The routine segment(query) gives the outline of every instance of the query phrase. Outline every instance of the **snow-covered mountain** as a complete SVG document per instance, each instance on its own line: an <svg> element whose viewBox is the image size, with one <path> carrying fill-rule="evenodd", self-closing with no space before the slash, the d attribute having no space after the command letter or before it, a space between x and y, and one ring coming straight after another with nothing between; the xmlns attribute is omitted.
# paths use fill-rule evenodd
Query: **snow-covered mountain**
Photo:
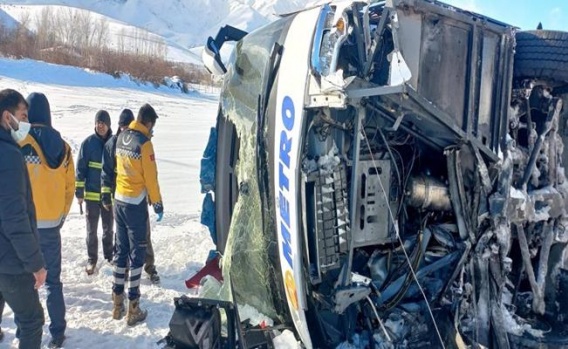
<svg viewBox="0 0 568 349"><path fill-rule="evenodd" d="M275 19L277 14L293 12L314 4L320 0L168 0L164 1L146 0L0 0L0 4L11 5L56 5L74 7L89 10L105 16L115 21L146 30L162 37L170 47L186 52L190 56L194 55L200 49L188 51L189 49L203 46L207 37L215 35L220 27L229 24L245 31L251 31Z"/></svg>

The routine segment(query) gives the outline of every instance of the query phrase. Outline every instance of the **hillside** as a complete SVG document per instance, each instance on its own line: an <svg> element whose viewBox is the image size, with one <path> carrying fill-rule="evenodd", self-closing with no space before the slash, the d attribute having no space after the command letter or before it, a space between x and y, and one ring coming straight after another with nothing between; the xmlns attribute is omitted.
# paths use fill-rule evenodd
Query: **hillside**
<svg viewBox="0 0 568 349"><path fill-rule="evenodd" d="M275 13L288 13L305 7L316 2L316 0L305 1L301 0L170 0L165 2L150 0L102 0L98 1L84 0L0 0L1 9L18 21L18 17L23 11L38 12L45 5L67 6L85 9L99 14L110 19L115 28L114 33L120 32L120 26L140 28L163 38L168 47L168 57L175 60L195 63L199 61L200 48L208 36L215 35L221 26L228 24L247 31L253 30L271 21L276 18Z"/></svg>

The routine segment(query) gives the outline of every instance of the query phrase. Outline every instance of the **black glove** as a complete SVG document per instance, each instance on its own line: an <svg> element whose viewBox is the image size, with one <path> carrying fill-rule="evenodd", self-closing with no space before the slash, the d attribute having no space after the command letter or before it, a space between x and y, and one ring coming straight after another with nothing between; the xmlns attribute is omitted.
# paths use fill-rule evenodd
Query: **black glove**
<svg viewBox="0 0 568 349"><path fill-rule="evenodd" d="M157 215L158 216L156 221L159 222L161 222L163 218L163 206L161 202L157 202L159 203L154 203L153 206L154 211Z"/></svg>
<svg viewBox="0 0 568 349"><path fill-rule="evenodd" d="M163 213L163 206L161 202L156 202L158 203L154 203L153 206L154 212L157 214Z"/></svg>
<svg viewBox="0 0 568 349"><path fill-rule="evenodd" d="M110 210L112 207L112 198L110 193L101 193L101 201L102 205L106 210Z"/></svg>

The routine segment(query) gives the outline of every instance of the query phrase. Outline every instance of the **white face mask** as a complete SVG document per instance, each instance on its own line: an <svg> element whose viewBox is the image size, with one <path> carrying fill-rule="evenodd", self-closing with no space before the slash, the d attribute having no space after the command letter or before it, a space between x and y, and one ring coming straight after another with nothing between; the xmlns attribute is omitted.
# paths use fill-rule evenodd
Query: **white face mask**
<svg viewBox="0 0 568 349"><path fill-rule="evenodd" d="M18 130L11 129L11 135L14 140L19 143L21 141L25 139L29 132L31 128L31 124L28 123L23 121L19 121L14 117L16 116L11 115L13 121L18 124Z"/></svg>

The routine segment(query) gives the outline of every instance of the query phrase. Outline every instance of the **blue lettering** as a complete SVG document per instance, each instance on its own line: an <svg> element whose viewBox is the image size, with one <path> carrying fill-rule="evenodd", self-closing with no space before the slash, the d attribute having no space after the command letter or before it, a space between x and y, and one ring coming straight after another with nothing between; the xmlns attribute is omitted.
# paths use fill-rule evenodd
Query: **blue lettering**
<svg viewBox="0 0 568 349"><path fill-rule="evenodd" d="M295 119L295 111L294 104L292 100L289 96L285 96L282 103L282 120L285 127L288 131L291 131L293 127Z"/></svg>
<svg viewBox="0 0 568 349"><path fill-rule="evenodd" d="M290 200L288 196L296 193L290 193L289 187L290 183L286 172L290 169L291 161L290 154L292 147L292 139L286 132L293 130L295 119L295 110L293 101L289 96L285 96L282 102L282 122L285 129L280 133L279 156L278 184L279 186L279 211L281 222L282 254L292 269L293 268L292 249L292 236L289 229L292 229L291 224Z"/></svg>
<svg viewBox="0 0 568 349"><path fill-rule="evenodd" d="M283 222L288 226L290 226L290 221L289 202L287 198L286 198L282 192L281 191L279 196L280 206L280 215L282 219Z"/></svg>
<svg viewBox="0 0 568 349"><path fill-rule="evenodd" d="M289 230L282 222L281 227L283 241L282 244L283 254L285 258L291 267L293 266L292 256L291 241L291 236Z"/></svg>
<svg viewBox="0 0 568 349"><path fill-rule="evenodd" d="M287 133L284 131L281 132L280 143L279 158L289 169L290 165L290 154L292 140L291 139L287 137Z"/></svg>
<svg viewBox="0 0 568 349"><path fill-rule="evenodd" d="M282 191L284 189L289 190L289 180L285 173L284 172L284 167L282 163L280 163L279 166L279 187Z"/></svg>

